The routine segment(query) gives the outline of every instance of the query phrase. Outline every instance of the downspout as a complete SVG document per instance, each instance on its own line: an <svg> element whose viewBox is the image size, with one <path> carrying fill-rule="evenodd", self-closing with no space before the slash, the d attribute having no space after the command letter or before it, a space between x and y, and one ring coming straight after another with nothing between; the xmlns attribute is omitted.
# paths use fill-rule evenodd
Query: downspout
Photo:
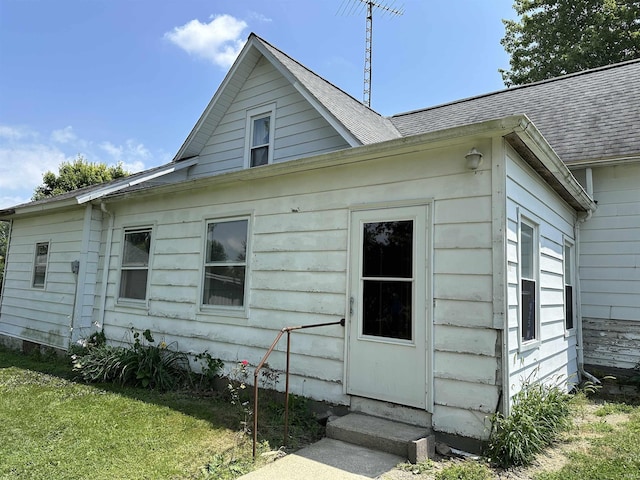
<svg viewBox="0 0 640 480"><path fill-rule="evenodd" d="M8 220L7 222L9 225L6 248L5 252L3 273L2 280L2 284L0 284L0 316L1 312L3 297L4 287L4 281L6 280L6 276L8 261L7 262L9 252L11 239L13 222L12 220Z"/></svg>
<svg viewBox="0 0 640 480"><path fill-rule="evenodd" d="M98 316L99 326L100 330L104 328L105 313L107 297L107 288L108 276L110 268L110 263L112 240L114 221L115 218L113 213L107 210L103 201L100 204L101 211L105 214L109 216L109 224L108 228L105 249L105 254L103 264L100 307Z"/></svg>
<svg viewBox="0 0 640 480"><path fill-rule="evenodd" d="M584 368L584 346L582 322L582 299L581 276L579 275L580 263L580 225L589 220L593 216L593 211L589 210L584 216L578 217L574 227L575 243L575 261L577 290L576 307L577 332L576 333L579 343L576 348L578 357L578 369L581 379L586 378L595 384L601 384L600 380L588 372ZM586 190L589 197L593 198L593 177L591 168L585 168Z"/></svg>

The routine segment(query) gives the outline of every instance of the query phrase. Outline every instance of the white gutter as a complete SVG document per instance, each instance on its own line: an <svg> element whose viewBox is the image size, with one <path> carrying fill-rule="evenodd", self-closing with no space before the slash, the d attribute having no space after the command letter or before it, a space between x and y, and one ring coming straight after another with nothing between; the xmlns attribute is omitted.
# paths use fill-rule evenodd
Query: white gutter
<svg viewBox="0 0 640 480"><path fill-rule="evenodd" d="M177 162L175 162L162 169L157 170L145 175L141 175L132 180L107 186L91 191L84 195L80 195L76 197L77 203L82 204L120 190L146 182L164 175L190 167L198 163L198 158L196 157L191 159Z"/></svg>

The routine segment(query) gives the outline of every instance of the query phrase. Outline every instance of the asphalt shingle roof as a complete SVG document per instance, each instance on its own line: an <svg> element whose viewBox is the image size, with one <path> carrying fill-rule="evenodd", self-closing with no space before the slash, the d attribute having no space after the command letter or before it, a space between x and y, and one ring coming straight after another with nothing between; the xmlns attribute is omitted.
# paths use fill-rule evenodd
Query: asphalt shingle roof
<svg viewBox="0 0 640 480"><path fill-rule="evenodd" d="M541 132L559 156L567 163L638 155L640 151L640 59L512 88L421 110L395 115L390 119L403 136L407 136L519 114L526 114Z"/></svg>

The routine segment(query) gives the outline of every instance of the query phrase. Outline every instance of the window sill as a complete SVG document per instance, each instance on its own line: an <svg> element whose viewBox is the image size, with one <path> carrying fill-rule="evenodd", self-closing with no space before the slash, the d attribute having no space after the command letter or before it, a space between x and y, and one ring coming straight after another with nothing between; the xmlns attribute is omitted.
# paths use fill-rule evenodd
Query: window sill
<svg viewBox="0 0 640 480"><path fill-rule="evenodd" d="M248 309L244 307L230 308L211 306L205 306L201 305L197 316L197 320L212 323L246 324L248 317Z"/></svg>
<svg viewBox="0 0 640 480"><path fill-rule="evenodd" d="M141 310L148 310L148 302L145 300L123 299L117 299L115 306L118 308L131 308Z"/></svg>
<svg viewBox="0 0 640 480"><path fill-rule="evenodd" d="M520 342L518 350L521 353L526 352L540 348L541 342L538 338L534 340L530 340L525 343Z"/></svg>
<svg viewBox="0 0 640 480"><path fill-rule="evenodd" d="M577 329L573 328L569 330L565 330L564 337L567 338L571 337L576 336L576 330Z"/></svg>

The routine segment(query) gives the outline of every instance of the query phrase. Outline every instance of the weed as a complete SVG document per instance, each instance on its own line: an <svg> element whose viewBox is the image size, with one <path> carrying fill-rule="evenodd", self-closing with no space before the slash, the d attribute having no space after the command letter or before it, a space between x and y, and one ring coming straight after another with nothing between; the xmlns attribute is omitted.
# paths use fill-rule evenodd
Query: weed
<svg viewBox="0 0 640 480"><path fill-rule="evenodd" d="M597 416L602 417L612 414L617 414L621 413L625 414L633 412L635 409L634 407L625 403L612 403L606 402L593 413Z"/></svg>
<svg viewBox="0 0 640 480"><path fill-rule="evenodd" d="M537 453L552 443L560 432L569 428L571 424L570 415L570 396L562 391L558 386L551 386L538 383L533 383L528 380L523 383L522 389L513 398L511 413L507 418L499 412L492 416L492 431L484 455L493 463L501 467L529 465Z"/></svg>
<svg viewBox="0 0 640 480"><path fill-rule="evenodd" d="M445 468L435 474L435 480L490 480L493 478L493 474L487 465L473 461L465 461L446 466Z"/></svg>
<svg viewBox="0 0 640 480"><path fill-rule="evenodd" d="M397 465L397 467L399 470L412 473L414 475L419 475L433 471L434 467L434 463L431 459L427 459L420 462L413 464L408 462Z"/></svg>
<svg viewBox="0 0 640 480"><path fill-rule="evenodd" d="M196 380L193 385L199 389L208 388L212 388L215 386L215 382L219 377L220 372L224 366L224 362L218 358L214 358L206 349L205 351L194 356L194 362L200 364L200 374L194 376Z"/></svg>

